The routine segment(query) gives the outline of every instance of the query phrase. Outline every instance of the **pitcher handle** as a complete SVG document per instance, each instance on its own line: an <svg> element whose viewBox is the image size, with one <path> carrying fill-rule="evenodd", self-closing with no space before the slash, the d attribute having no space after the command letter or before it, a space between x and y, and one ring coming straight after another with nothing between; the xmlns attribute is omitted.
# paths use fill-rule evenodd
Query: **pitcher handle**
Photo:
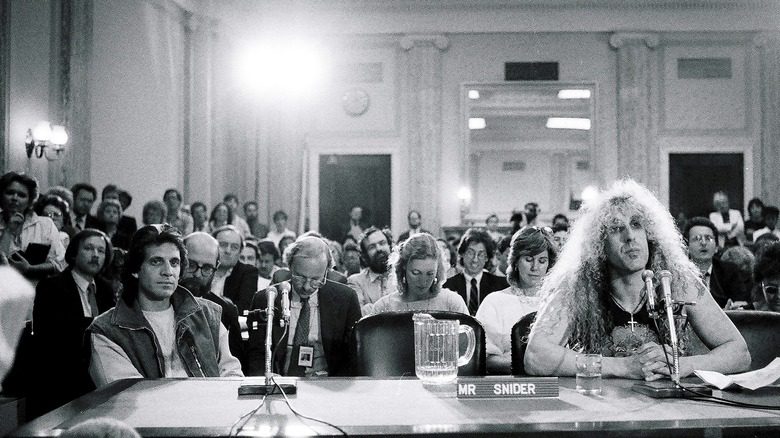
<svg viewBox="0 0 780 438"><path fill-rule="evenodd" d="M465 333L468 339L468 343L466 351L463 355L459 357L457 362L457 366L460 367L466 364L471 360L475 350L476 345L476 341L474 329L470 326L460 324L458 330L459 334Z"/></svg>

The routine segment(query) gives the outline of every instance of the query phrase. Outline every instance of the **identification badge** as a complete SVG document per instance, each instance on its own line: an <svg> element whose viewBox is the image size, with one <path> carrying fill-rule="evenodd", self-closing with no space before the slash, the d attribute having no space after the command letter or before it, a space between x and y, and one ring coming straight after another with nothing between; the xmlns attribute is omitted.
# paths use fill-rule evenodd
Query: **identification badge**
<svg viewBox="0 0 780 438"><path fill-rule="evenodd" d="M313 367L313 355L314 351L313 347L307 346L300 346L298 360L298 365L302 367Z"/></svg>

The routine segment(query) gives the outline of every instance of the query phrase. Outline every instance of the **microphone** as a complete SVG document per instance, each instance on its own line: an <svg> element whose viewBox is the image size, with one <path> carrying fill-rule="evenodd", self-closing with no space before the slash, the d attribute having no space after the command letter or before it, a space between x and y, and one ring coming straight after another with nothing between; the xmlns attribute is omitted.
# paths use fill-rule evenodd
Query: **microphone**
<svg viewBox="0 0 780 438"><path fill-rule="evenodd" d="M280 320L280 326L285 328L285 325L289 323L291 315L290 306L290 286L289 282L282 282L279 286L282 296L281 300L282 308L282 317Z"/></svg>
<svg viewBox="0 0 780 438"><path fill-rule="evenodd" d="M663 291L668 324L670 341L672 345L673 363L672 380L676 385L680 385L679 368L679 355L678 342L673 312L673 304L671 294L671 279L672 275L668 270L664 270L659 273L662 289Z"/></svg>
<svg viewBox="0 0 780 438"><path fill-rule="evenodd" d="M652 270L645 270L642 274L642 278L645 283L645 287L648 300L647 303L647 309L649 314L653 319L657 318L657 313L655 309L655 290L653 284L654 274Z"/></svg>
<svg viewBox="0 0 780 438"><path fill-rule="evenodd" d="M265 368L266 384L269 385L273 377L272 370L272 346L273 342L272 335L272 327L274 315L274 308L277 291L276 286L271 286L266 289L267 299L267 309L266 311L268 323L266 327L265 352Z"/></svg>

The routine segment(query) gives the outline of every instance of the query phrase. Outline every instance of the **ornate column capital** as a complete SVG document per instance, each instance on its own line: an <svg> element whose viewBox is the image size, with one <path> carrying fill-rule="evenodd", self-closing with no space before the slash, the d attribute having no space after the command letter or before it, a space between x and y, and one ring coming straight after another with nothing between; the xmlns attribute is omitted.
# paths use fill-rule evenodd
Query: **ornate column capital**
<svg viewBox="0 0 780 438"><path fill-rule="evenodd" d="M411 35L404 35L400 40L400 47L406 51L410 50L416 46L428 45L432 45L441 51L445 50L449 47L450 41L445 35L439 34L413 34Z"/></svg>
<svg viewBox="0 0 780 438"><path fill-rule="evenodd" d="M644 43L650 50L656 48L660 43L660 36L655 33L627 32L616 32L611 35L609 41L610 45L615 49L619 49L628 44Z"/></svg>

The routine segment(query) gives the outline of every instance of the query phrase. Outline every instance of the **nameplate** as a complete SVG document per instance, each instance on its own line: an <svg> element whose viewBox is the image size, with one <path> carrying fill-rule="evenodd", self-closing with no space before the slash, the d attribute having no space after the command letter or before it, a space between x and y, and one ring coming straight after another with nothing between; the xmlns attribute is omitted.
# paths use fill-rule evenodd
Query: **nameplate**
<svg viewBox="0 0 780 438"><path fill-rule="evenodd" d="M532 398L559 397L559 386L558 377L472 377L457 378L457 397L465 399L476 398Z"/></svg>

